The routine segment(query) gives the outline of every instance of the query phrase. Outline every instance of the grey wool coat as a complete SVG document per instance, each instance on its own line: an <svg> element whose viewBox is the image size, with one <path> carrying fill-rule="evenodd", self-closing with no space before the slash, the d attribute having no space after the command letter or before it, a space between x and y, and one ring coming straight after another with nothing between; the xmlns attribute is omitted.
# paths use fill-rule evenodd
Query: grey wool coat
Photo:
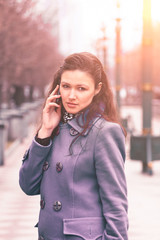
<svg viewBox="0 0 160 240"><path fill-rule="evenodd" d="M29 149L24 156L20 174L19 182L22 189L27 195L33 195L40 194L40 211L38 227L39 240L120 240L128 240L127 231L128 226L127 209L127 196L126 181L124 172L125 150L125 138L122 129L118 124L109 122L100 117L96 117L92 123L91 127L73 143L70 153L69 147L75 137L82 129L75 118L64 124L59 123L59 134L53 138L48 146L43 146L38 143L34 139Z"/></svg>

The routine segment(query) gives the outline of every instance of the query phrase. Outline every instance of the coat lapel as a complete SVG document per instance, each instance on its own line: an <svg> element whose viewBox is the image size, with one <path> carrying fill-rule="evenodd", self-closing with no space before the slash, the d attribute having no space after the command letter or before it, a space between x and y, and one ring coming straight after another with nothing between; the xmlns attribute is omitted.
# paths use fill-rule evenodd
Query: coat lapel
<svg viewBox="0 0 160 240"><path fill-rule="evenodd" d="M73 120L68 121L68 124L73 128L79 133L81 133L83 131L84 119L82 119L82 113L78 118L77 120L77 117L72 119ZM97 117L96 117L91 121L90 126L83 134L85 136L87 135L92 128L95 123L100 119L100 116L99 116Z"/></svg>

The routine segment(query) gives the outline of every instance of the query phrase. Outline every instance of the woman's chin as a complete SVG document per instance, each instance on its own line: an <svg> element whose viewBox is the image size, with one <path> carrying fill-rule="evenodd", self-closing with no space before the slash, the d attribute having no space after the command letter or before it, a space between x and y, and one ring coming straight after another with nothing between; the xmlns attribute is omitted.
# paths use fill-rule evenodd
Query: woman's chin
<svg viewBox="0 0 160 240"><path fill-rule="evenodd" d="M78 112L79 111L69 109L65 109L68 113L73 114L77 114Z"/></svg>
<svg viewBox="0 0 160 240"><path fill-rule="evenodd" d="M75 106L73 107L74 106L68 107L70 106L64 106L65 110L69 113L73 114L77 114L81 109L79 109L79 108Z"/></svg>

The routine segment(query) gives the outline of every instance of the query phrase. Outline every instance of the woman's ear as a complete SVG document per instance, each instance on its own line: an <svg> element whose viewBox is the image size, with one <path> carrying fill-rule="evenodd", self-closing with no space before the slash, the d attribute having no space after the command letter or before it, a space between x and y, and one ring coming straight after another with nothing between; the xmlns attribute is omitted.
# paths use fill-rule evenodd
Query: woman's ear
<svg viewBox="0 0 160 240"><path fill-rule="evenodd" d="M99 82L95 90L95 95L97 95L100 91L102 87L102 82Z"/></svg>

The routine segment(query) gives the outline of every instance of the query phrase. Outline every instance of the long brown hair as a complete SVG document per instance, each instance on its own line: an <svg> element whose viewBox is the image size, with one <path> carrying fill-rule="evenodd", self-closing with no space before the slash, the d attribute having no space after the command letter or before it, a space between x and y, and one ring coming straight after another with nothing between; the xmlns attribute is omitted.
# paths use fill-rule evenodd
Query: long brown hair
<svg viewBox="0 0 160 240"><path fill-rule="evenodd" d="M97 87L100 82L102 83L102 87L100 91L97 95L95 95L87 111L87 114L85 123L83 127L83 132L79 134L83 136L83 134L89 126L92 120L95 116L95 114L99 114L105 119L112 122L119 123L121 126L119 119L118 112L116 108L112 91L108 80L102 64L98 58L94 55L90 53L86 52L82 52L80 53L76 53L72 54L65 58L63 64L54 75L54 79L52 83L48 93L48 94L47 98L55 88L58 85L56 84L60 85L61 77L64 71L71 70L80 70L85 72L89 74L94 80L95 84L95 88L98 88ZM54 135L55 131L54 131L52 135ZM62 112L63 110L63 105L62 107Z"/></svg>

